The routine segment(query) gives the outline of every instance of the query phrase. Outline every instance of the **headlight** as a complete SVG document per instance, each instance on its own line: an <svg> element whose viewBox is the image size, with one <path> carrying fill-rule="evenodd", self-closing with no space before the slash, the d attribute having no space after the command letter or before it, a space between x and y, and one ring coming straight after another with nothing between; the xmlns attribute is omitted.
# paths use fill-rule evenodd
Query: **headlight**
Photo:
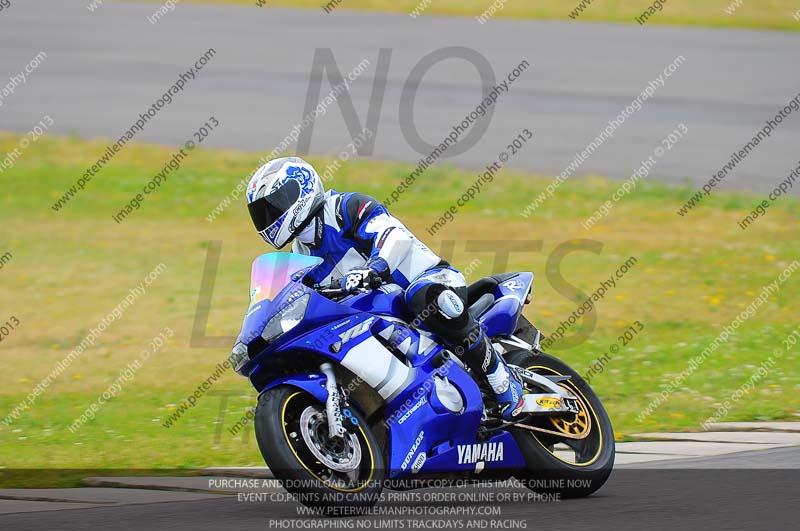
<svg viewBox="0 0 800 531"><path fill-rule="evenodd" d="M310 294L306 294L287 304L268 321L262 334L263 339L270 343L299 324L303 320L310 298Z"/></svg>
<svg viewBox="0 0 800 531"><path fill-rule="evenodd" d="M248 351L247 347L243 342L238 342L233 348L229 359L234 369L237 373L241 374L240 370L249 360Z"/></svg>

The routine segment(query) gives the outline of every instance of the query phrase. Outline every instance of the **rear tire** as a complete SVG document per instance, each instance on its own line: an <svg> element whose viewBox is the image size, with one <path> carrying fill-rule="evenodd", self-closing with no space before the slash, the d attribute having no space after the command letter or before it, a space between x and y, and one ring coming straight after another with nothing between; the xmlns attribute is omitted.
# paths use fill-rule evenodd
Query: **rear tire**
<svg viewBox="0 0 800 531"><path fill-rule="evenodd" d="M364 418L351 407L349 412L355 421L346 421L348 432L344 438L331 439L328 435L324 404L302 389L284 385L268 390L260 396L255 415L255 432L261 454L275 477L280 480L284 488L295 496L298 501L329 516L352 516L364 513L379 500L385 476L385 469L382 454Z"/></svg>
<svg viewBox="0 0 800 531"><path fill-rule="evenodd" d="M503 357L508 364L515 365L540 374L571 376L570 380L561 383L579 398L581 413L564 415L559 417L535 416L527 424L566 434L587 435L579 440L518 428L510 430L523 454L528 470L516 476L532 490L543 493L556 493L563 498L575 498L588 496L597 490L606 482L613 468L615 453L613 430L608 414L596 394L577 372L556 357L543 353L535 355L527 350L516 350ZM555 445L570 444L566 452ZM569 459L569 453L574 453L574 460Z"/></svg>

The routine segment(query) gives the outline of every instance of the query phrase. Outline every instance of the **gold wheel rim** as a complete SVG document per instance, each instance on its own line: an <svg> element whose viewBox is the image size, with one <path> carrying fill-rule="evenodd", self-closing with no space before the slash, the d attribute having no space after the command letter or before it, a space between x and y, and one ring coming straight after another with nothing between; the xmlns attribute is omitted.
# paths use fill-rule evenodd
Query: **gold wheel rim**
<svg viewBox="0 0 800 531"><path fill-rule="evenodd" d="M578 397L579 412L574 414L572 420L568 420L564 417L549 417L549 420L555 429L560 432L575 438L582 438L587 435L591 428L591 420L582 399ZM573 390L563 385L560 386L567 391L574 394Z"/></svg>

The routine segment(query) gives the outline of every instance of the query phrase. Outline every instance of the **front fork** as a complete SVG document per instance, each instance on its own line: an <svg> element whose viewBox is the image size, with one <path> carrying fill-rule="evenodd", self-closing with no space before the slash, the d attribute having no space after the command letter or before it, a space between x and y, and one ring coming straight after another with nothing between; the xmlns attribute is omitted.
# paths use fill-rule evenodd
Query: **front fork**
<svg viewBox="0 0 800 531"><path fill-rule="evenodd" d="M332 438L340 437L344 435L346 431L344 427L340 399L340 395L332 363L327 362L320 365L320 370L326 377L326 388L328 395L326 402L326 408L329 436Z"/></svg>

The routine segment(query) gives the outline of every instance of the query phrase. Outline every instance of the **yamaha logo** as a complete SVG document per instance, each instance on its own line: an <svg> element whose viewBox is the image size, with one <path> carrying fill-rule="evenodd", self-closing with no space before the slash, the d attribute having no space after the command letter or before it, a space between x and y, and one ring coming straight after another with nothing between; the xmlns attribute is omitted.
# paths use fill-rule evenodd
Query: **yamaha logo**
<svg viewBox="0 0 800 531"><path fill-rule="evenodd" d="M503 442L498 442L494 443L481 443L469 445L457 445L458 464L472 464L480 462L494 462L503 461L504 457L504 451Z"/></svg>

